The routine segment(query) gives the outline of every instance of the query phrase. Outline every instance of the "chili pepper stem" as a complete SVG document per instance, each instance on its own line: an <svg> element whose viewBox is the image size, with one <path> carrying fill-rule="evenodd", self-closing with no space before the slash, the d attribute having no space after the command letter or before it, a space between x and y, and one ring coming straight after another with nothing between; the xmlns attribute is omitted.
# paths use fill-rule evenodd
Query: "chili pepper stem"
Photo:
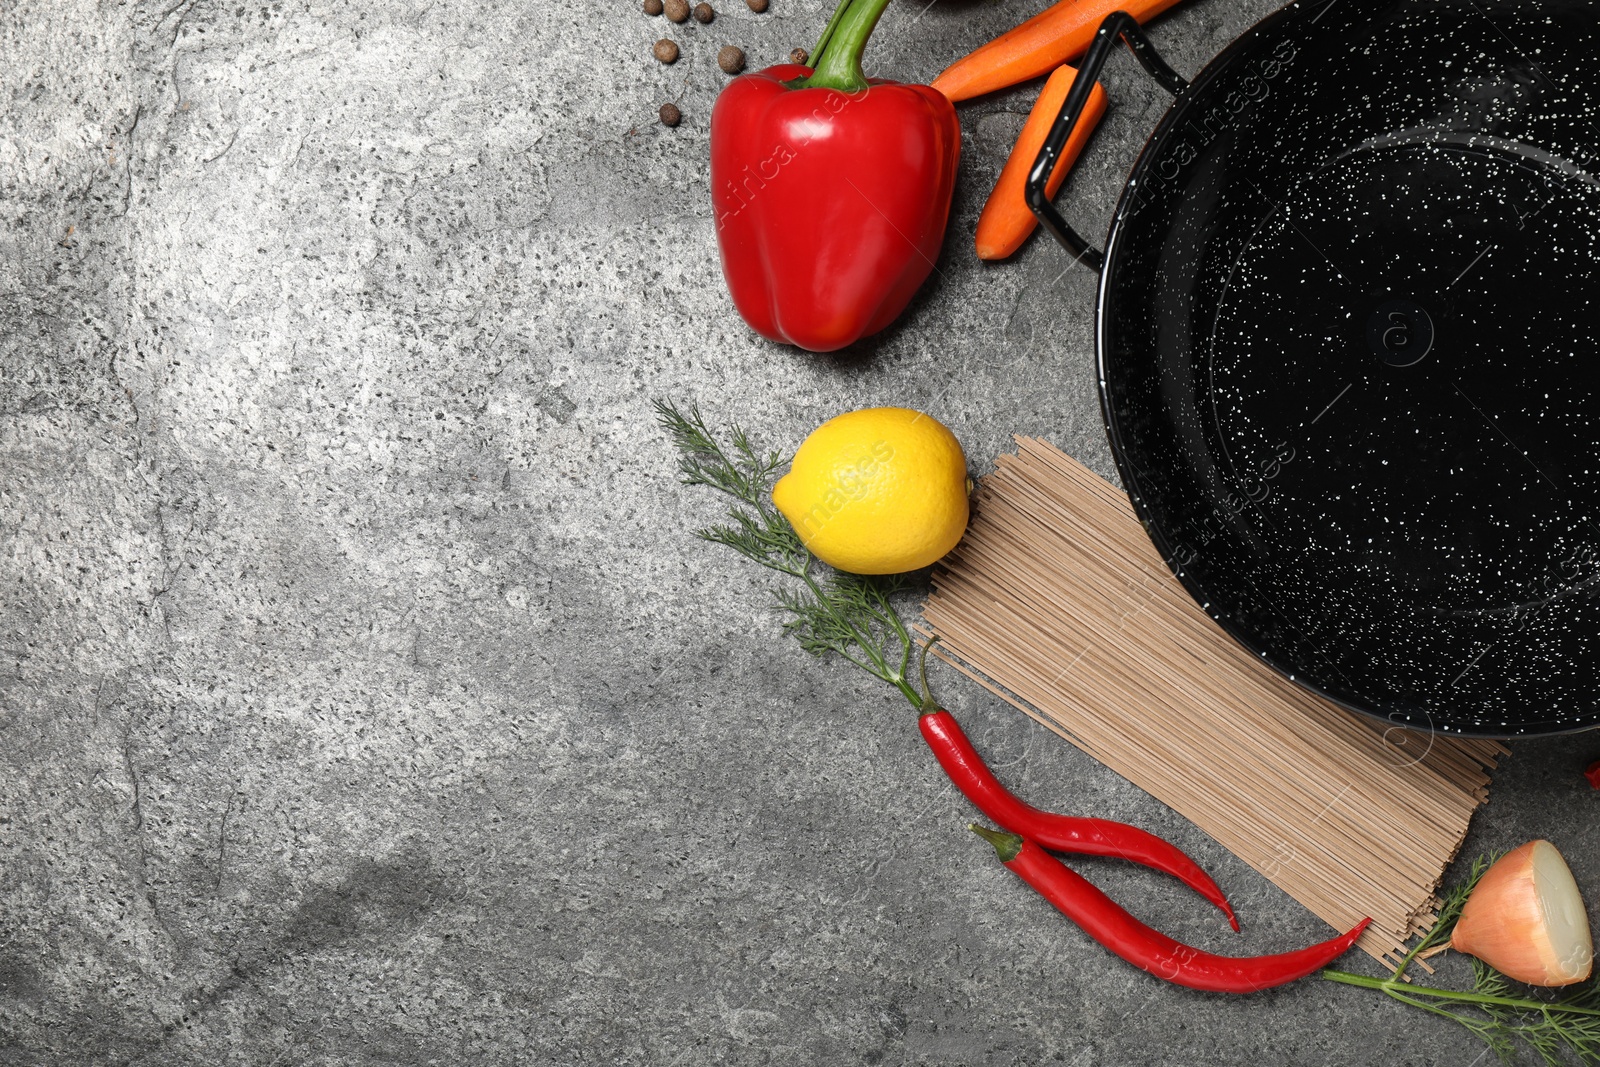
<svg viewBox="0 0 1600 1067"><path fill-rule="evenodd" d="M1017 835L987 828L973 822L968 828L991 843L1002 863L1008 863L1015 859L1023 845L1024 839Z"/></svg>
<svg viewBox="0 0 1600 1067"><path fill-rule="evenodd" d="M1421 996L1473 1004L1490 1005L1531 1012L1558 1011L1569 1014L1600 1016L1600 1010L1563 1005L1523 998L1503 997L1469 992L1450 990L1387 979L1374 978L1334 969L1322 970L1324 980L1378 990L1399 998Z"/></svg>
<svg viewBox="0 0 1600 1067"><path fill-rule="evenodd" d="M819 44L819 54L812 56L813 74L792 84L794 88L830 88L849 93L856 93L868 88L869 84L862 68L861 59L868 40L890 0L842 0Z"/></svg>
<svg viewBox="0 0 1600 1067"><path fill-rule="evenodd" d="M932 647L940 641L940 637L936 636L921 646L919 661L919 670L921 686L920 701L911 701L921 714L929 714L940 710L940 705L933 699L929 685L927 674L927 656Z"/></svg>

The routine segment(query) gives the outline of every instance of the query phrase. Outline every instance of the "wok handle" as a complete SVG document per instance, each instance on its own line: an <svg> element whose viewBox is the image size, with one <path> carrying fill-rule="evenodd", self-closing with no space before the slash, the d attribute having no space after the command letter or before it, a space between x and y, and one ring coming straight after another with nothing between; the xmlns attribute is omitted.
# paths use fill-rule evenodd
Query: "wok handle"
<svg viewBox="0 0 1600 1067"><path fill-rule="evenodd" d="M1064 147L1079 120L1092 88L1118 38L1122 38L1146 72L1176 97L1188 84L1155 51L1133 17L1126 12L1118 11L1109 15L1101 24L1087 51L1066 99L1028 176L1025 191L1027 205L1043 226L1074 258L1098 272L1104 267L1104 253L1090 246L1068 225L1052 203L1046 191L1046 186Z"/></svg>

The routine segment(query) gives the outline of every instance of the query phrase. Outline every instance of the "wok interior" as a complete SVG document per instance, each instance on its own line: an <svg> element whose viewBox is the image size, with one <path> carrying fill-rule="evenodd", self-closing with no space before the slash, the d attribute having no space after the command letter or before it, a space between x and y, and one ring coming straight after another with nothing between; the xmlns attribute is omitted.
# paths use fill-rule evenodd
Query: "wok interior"
<svg viewBox="0 0 1600 1067"><path fill-rule="evenodd" d="M1600 212L1594 10L1585 4L1336 2L1281 11L1219 58L1170 112L1140 159L1114 225L1099 315L1105 410L1126 485L1159 546L1200 603L1239 639L1285 673L1357 709L1418 727L1498 736L1585 728L1600 722L1600 684L1592 668L1600 582L1600 465L1595 432Z"/></svg>

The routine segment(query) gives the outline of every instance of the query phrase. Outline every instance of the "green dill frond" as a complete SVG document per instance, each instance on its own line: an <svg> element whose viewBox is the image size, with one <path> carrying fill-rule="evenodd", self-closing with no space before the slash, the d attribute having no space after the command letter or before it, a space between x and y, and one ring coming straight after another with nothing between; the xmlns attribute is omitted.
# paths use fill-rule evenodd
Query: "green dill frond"
<svg viewBox="0 0 1600 1067"><path fill-rule="evenodd" d="M686 415L669 401L657 399L654 403L658 423L665 429L680 453L679 470L684 484L710 486L758 508L770 509L769 497L773 476L782 464L781 457L775 452L762 457L753 449L744 433L736 428L732 431L733 451L732 456L720 446L696 407L692 405Z"/></svg>
<svg viewBox="0 0 1600 1067"><path fill-rule="evenodd" d="M889 599L892 584L885 580L836 572L825 581L810 580L802 591L779 590L778 603L789 616L782 628L796 637L804 651L820 656L833 651L881 679L904 690L909 686L906 671L913 642Z"/></svg>
<svg viewBox="0 0 1600 1067"><path fill-rule="evenodd" d="M1395 1000L1457 1023L1480 1039L1504 1064L1515 1064L1519 1051L1530 1051L1549 1067L1556 1067L1573 1062L1600 1067L1600 978L1593 978L1559 999L1547 999L1548 991L1524 989L1484 962L1472 957L1473 989L1467 992L1408 983L1401 978L1408 965L1428 948L1447 942L1471 892L1498 855L1477 858L1466 879L1443 895L1437 923L1409 950L1389 979L1374 979L1335 970L1324 971L1325 979L1379 990Z"/></svg>
<svg viewBox="0 0 1600 1067"><path fill-rule="evenodd" d="M730 508L727 514L732 523L713 526L695 532L703 539L730 547L763 566L796 576L804 570L810 556L798 536L783 517L770 508L754 512L743 508Z"/></svg>
<svg viewBox="0 0 1600 1067"><path fill-rule="evenodd" d="M774 592L779 605L790 616L782 624L783 630L796 636L802 648L811 654L820 656L830 651L847 653L857 642L856 634L840 618L827 602L812 595L808 589L804 594L788 589L779 589Z"/></svg>
<svg viewBox="0 0 1600 1067"><path fill-rule="evenodd" d="M1483 995L1505 997L1513 995L1513 990L1508 979L1493 968L1476 957L1472 957L1471 961L1474 973L1474 991Z"/></svg>
<svg viewBox="0 0 1600 1067"><path fill-rule="evenodd" d="M1390 977L1390 981L1400 981L1411 963L1428 950L1448 942L1467 900L1487 869L1498 856L1480 857L1475 859L1466 879L1443 893L1435 922L1404 955Z"/></svg>
<svg viewBox="0 0 1600 1067"><path fill-rule="evenodd" d="M876 578L830 571L813 557L794 528L775 508L770 497L774 477L786 462L777 452L761 453L738 426L729 429L725 448L693 405L685 413L670 401L656 400L657 419L679 452L679 472L685 484L715 488L739 502L727 511L727 521L695 531L700 538L732 548L753 562L796 579L800 585L776 590L778 605L785 617L782 630L795 636L804 651L819 656L835 654L899 689L919 709L924 701L908 681L908 669L915 642L891 599L905 588L903 577Z"/></svg>

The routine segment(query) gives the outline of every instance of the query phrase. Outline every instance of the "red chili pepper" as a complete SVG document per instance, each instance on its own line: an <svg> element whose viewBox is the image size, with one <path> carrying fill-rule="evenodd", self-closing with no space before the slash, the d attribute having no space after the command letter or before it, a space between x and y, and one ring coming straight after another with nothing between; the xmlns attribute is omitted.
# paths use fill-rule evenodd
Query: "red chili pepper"
<svg viewBox="0 0 1600 1067"><path fill-rule="evenodd" d="M1584 773L1587 780L1593 788L1600 789L1600 760L1597 760L1588 766Z"/></svg>
<svg viewBox="0 0 1600 1067"><path fill-rule="evenodd" d="M734 304L745 321L764 337L820 352L836 350L888 326L905 307L937 261L947 222L960 146L960 126L950 101L932 88L864 77L860 55L888 0L842 0L809 68L788 63L736 78L718 97L711 119L711 189L723 270Z"/></svg>
<svg viewBox="0 0 1600 1067"><path fill-rule="evenodd" d="M1045 848L1066 852L1122 858L1173 875L1222 910L1236 932L1240 927L1236 917L1222 890L1204 870L1178 847L1135 826L1104 819L1067 816L1044 811L1019 800L1002 785L985 764L953 716L944 709L922 714L919 723L922 734L950 779L979 810L1003 828L1031 839Z"/></svg>
<svg viewBox="0 0 1600 1067"><path fill-rule="evenodd" d="M1228 993L1249 993L1292 982L1324 967L1345 953L1372 921L1365 918L1351 931L1313 946L1281 954L1252 957L1223 957L1189 947L1145 925L1109 898L1103 892L1034 843L1016 835L990 830L973 824L970 828L991 842L1003 863L1094 939L1120 958L1162 979L1189 988Z"/></svg>

